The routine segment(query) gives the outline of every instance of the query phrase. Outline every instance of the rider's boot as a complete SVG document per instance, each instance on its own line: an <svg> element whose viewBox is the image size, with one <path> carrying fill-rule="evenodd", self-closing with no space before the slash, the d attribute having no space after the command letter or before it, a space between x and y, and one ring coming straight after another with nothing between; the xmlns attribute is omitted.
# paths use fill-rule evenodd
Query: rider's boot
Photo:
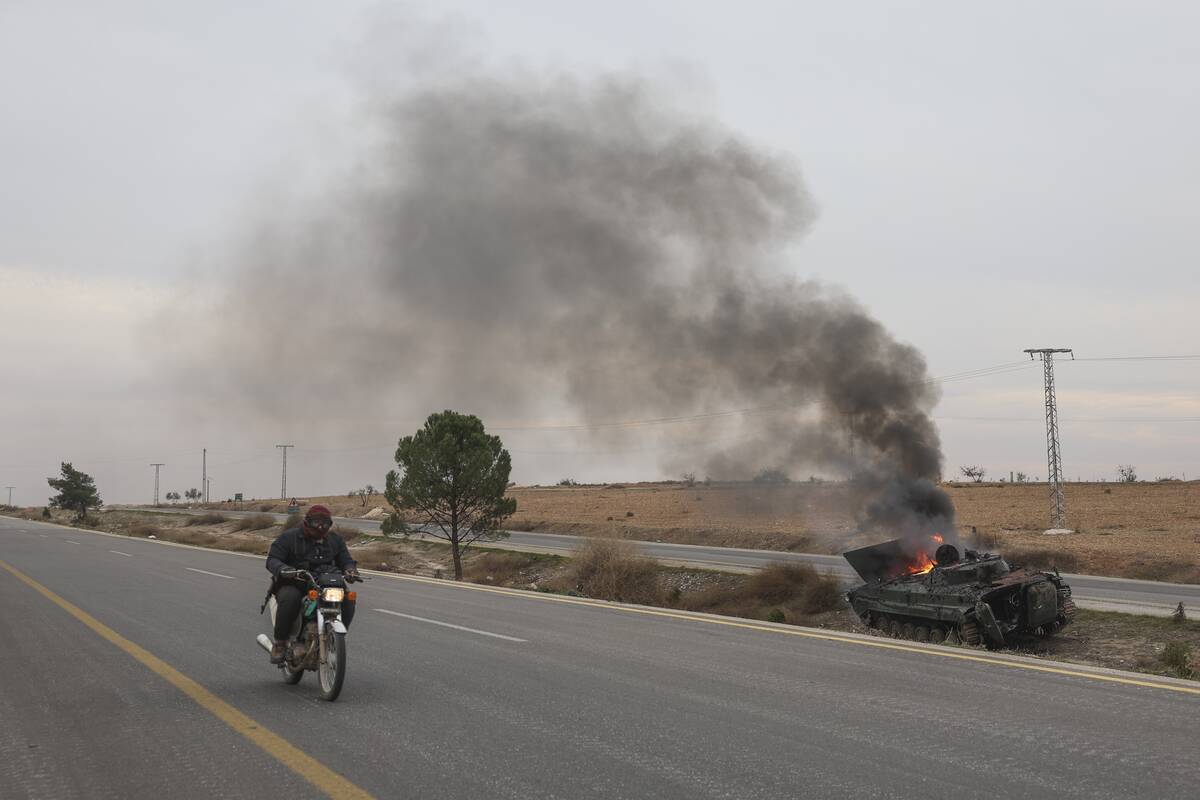
<svg viewBox="0 0 1200 800"><path fill-rule="evenodd" d="M274 640L270 655L270 664L279 664L283 663L285 657L287 642L284 640Z"/></svg>

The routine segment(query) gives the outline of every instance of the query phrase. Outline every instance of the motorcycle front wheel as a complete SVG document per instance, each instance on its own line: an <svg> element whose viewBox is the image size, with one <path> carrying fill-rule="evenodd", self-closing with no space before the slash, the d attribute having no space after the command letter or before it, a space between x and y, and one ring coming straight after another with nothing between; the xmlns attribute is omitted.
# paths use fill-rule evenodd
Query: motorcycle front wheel
<svg viewBox="0 0 1200 800"><path fill-rule="evenodd" d="M331 626L327 626L325 635L327 635L326 656L323 662L319 665L318 674L322 699L329 701L335 701L340 694L344 682L346 669L346 634L335 632Z"/></svg>

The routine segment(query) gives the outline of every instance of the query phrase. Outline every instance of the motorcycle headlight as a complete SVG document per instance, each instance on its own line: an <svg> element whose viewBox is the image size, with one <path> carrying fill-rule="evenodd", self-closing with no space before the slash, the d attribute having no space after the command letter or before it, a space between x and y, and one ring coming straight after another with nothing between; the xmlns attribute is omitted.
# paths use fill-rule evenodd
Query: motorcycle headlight
<svg viewBox="0 0 1200 800"><path fill-rule="evenodd" d="M342 602L345 595L345 590L341 588L327 588L323 590L322 599L326 602Z"/></svg>

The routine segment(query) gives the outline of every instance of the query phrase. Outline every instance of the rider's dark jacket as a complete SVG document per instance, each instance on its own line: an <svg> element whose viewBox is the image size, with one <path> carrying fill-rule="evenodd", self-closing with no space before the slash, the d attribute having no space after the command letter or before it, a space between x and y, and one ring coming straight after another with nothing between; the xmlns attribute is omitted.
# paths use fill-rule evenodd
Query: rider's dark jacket
<svg viewBox="0 0 1200 800"><path fill-rule="evenodd" d="M282 569L290 567L317 573L335 567L342 571L356 566L356 561L351 557L344 541L340 536L332 531L327 532L323 540L315 541L305 536L301 526L284 531L271 545L265 566L275 579L275 584L279 583L278 573Z"/></svg>

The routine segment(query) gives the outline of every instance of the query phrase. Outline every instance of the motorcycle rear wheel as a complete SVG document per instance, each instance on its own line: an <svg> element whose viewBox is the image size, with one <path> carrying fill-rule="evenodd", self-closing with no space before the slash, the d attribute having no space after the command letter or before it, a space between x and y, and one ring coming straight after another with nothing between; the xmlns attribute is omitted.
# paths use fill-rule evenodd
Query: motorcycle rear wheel
<svg viewBox="0 0 1200 800"><path fill-rule="evenodd" d="M292 667L285 662L282 672L284 677L285 684L290 685L295 685L299 683L302 678L305 670L302 668L293 671Z"/></svg>
<svg viewBox="0 0 1200 800"><path fill-rule="evenodd" d="M346 671L346 634L334 632L331 625L326 627L327 640L325 660L319 665L318 675L321 692L321 698L331 702L337 699L342 689Z"/></svg>

